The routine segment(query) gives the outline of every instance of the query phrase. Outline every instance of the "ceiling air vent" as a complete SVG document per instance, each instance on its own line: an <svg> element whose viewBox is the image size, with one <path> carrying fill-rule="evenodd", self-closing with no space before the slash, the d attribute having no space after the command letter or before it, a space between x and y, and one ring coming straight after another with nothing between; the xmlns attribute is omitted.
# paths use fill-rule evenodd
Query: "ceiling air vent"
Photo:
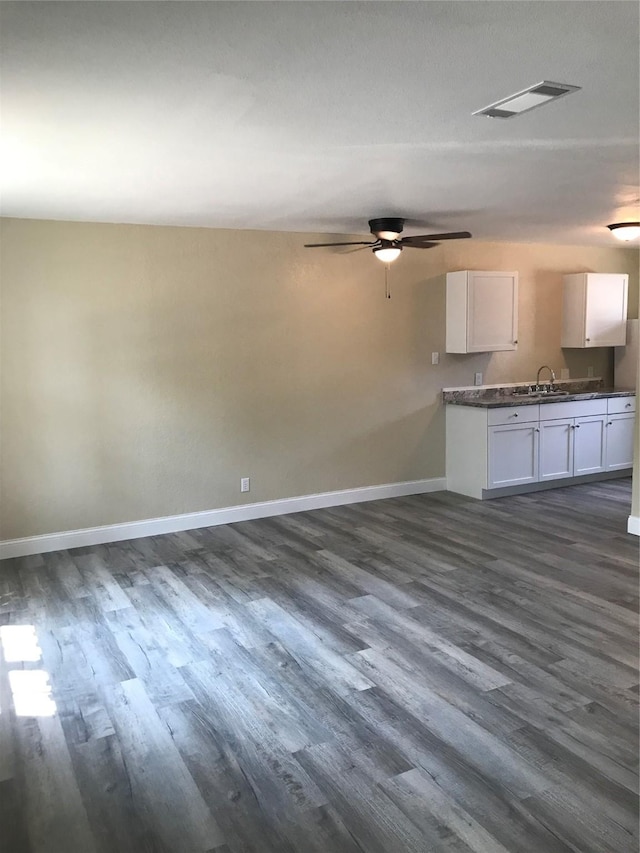
<svg viewBox="0 0 640 853"><path fill-rule="evenodd" d="M563 96L579 90L582 87L545 81L537 84L494 103L480 110L474 112L473 115L483 115L496 118L509 118L519 115L557 99Z"/></svg>

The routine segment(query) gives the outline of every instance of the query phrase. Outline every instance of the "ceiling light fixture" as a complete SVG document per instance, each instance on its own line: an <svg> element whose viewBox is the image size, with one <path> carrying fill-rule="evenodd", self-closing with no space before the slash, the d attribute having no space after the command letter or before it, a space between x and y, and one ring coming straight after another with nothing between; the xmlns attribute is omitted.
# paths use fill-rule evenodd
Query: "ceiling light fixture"
<svg viewBox="0 0 640 853"><path fill-rule="evenodd" d="M607 227L618 240L625 241L630 241L640 237L640 222L626 222L622 223L610 224Z"/></svg>
<svg viewBox="0 0 640 853"><path fill-rule="evenodd" d="M570 93L580 90L579 86L543 81L472 113L474 115L483 115L494 118L509 118L520 115L546 103L550 102Z"/></svg>
<svg viewBox="0 0 640 853"><path fill-rule="evenodd" d="M390 241L385 240L381 240L382 246L378 248L374 248L373 251L376 257L384 263L390 263L398 258L403 248L390 245L385 245L385 243L390 243Z"/></svg>

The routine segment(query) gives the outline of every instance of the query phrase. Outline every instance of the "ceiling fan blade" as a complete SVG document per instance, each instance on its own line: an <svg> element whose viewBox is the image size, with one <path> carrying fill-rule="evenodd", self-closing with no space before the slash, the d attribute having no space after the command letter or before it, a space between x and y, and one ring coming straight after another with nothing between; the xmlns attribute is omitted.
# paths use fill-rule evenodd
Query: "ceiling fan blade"
<svg viewBox="0 0 640 853"><path fill-rule="evenodd" d="M358 241L354 242L342 242L334 243L312 244L304 244L304 247L322 247L345 246L373 246L378 241L373 242L367 241Z"/></svg>
<svg viewBox="0 0 640 853"><path fill-rule="evenodd" d="M423 242L409 242L403 245L407 248L413 248L426 249L440 245L436 242L425 241Z"/></svg>
<svg viewBox="0 0 640 853"><path fill-rule="evenodd" d="M375 249L377 247L377 243L366 244L355 248L350 249L344 252L345 255L362 251L366 248L370 249L373 248Z"/></svg>
<svg viewBox="0 0 640 853"><path fill-rule="evenodd" d="M402 243L408 245L414 242L437 241L451 239L458 239L471 238L472 234L467 231L462 231L460 232L455 232L410 236L402 238Z"/></svg>

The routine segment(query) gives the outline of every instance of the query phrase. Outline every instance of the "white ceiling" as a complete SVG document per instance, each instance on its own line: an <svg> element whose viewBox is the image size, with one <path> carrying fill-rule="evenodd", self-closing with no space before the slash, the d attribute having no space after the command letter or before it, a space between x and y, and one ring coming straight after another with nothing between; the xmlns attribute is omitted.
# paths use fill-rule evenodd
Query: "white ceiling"
<svg viewBox="0 0 640 853"><path fill-rule="evenodd" d="M612 244L604 224L639 217L639 6L630 0L395 2L164 2L2 3L2 213L6 216L319 232L328 234L365 233L371 216L400 215L410 219L405 233L465 228L481 239ZM582 86L582 90L510 121L473 116L471 112L545 79Z"/></svg>

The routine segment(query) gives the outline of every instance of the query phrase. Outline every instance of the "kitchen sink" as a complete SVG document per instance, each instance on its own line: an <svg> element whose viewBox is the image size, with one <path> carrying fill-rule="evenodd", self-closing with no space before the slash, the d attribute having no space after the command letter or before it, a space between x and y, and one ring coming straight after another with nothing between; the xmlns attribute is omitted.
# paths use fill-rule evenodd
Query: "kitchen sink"
<svg viewBox="0 0 640 853"><path fill-rule="evenodd" d="M512 397L524 399L543 398L552 398L568 396L570 392L561 390L553 390L551 391L536 391L518 392L511 395Z"/></svg>

